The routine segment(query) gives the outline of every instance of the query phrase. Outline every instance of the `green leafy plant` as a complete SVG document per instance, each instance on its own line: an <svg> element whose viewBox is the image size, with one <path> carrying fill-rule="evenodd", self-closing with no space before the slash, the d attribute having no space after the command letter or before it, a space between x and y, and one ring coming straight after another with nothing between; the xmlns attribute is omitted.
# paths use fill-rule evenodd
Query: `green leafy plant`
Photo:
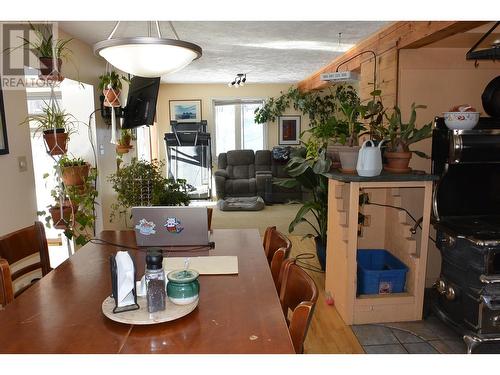
<svg viewBox="0 0 500 375"><path fill-rule="evenodd" d="M255 122L260 124L268 122L276 121L277 117L281 116L291 104L294 109L299 111L308 116L310 122L310 126L313 127L328 120L337 109L337 105L335 95L330 92L326 94L322 91L301 92L298 88L291 87L286 93L281 92L280 96L276 98L270 98L260 107L255 110Z"/></svg>
<svg viewBox="0 0 500 375"><path fill-rule="evenodd" d="M73 39L54 39L52 32L52 27L50 24L42 25L34 25L30 23L30 29L34 32L36 39L32 40L22 37L24 43L20 46L15 48L24 47L28 47L38 58L60 58L64 60L69 60L72 52L68 47L68 45Z"/></svg>
<svg viewBox="0 0 500 375"><path fill-rule="evenodd" d="M326 244L328 201L328 179L327 174L331 165L331 161L326 155L326 151L323 147L318 149L316 141L306 142L306 147L301 147L295 150L292 155L285 168L291 177L282 179L276 179L274 183L281 186L290 188L301 186L311 192L311 198L303 202L295 217L289 225L289 232L293 232L296 226L300 223L304 222L310 225L315 234L309 234L305 237L318 237L323 244ZM306 217L307 213L312 213L313 221Z"/></svg>
<svg viewBox="0 0 500 375"><path fill-rule="evenodd" d="M102 75L99 76L99 83L98 87L101 91L105 89L121 90L123 86L122 81L122 80L126 82L130 82L128 78L122 75L123 76L121 76L114 71L110 71L112 72L107 72L106 74Z"/></svg>
<svg viewBox="0 0 500 375"><path fill-rule="evenodd" d="M159 189L153 192L152 204L156 206L185 206L189 205L190 199L188 194L187 181L184 179L166 179L164 185Z"/></svg>
<svg viewBox="0 0 500 375"><path fill-rule="evenodd" d="M86 178L83 185L75 186L65 186L62 182L60 175L61 167L76 166L87 163L81 158L69 158L65 156L59 162L55 164L53 173L55 185L51 190L51 195L54 200L53 204L47 207L49 211L38 211L37 214L45 217L45 224L49 228L55 224L50 213L50 208L55 208L60 209L61 206L71 208L71 220L64 221L64 235L70 240L74 239L77 245L83 245L89 241L94 235L95 216L95 208L98 192L95 187L97 177L98 173L96 168L91 168L89 174ZM43 177L47 179L51 174L45 173Z"/></svg>
<svg viewBox="0 0 500 375"><path fill-rule="evenodd" d="M136 138L133 133L131 129L121 129L120 134L120 139L118 140L119 144L123 146L127 146L130 145L131 140L136 140Z"/></svg>
<svg viewBox="0 0 500 375"><path fill-rule="evenodd" d="M146 206L157 204L172 203L172 205L184 205L189 203L189 199L186 192L185 186L185 182L179 181L175 182L164 178L161 173L164 163L157 160L150 162L133 158L129 165L122 167L108 177L108 181L111 182L113 188L117 193L117 201L111 205L110 221L114 220L117 214L126 218L126 213L129 208L135 206Z"/></svg>
<svg viewBox="0 0 500 375"><path fill-rule="evenodd" d="M399 107L395 106L393 111L390 116L386 114L384 115L388 122L387 126L381 125L375 128L379 137L387 140L388 146L388 151L393 152L413 152L419 156L425 158L429 158L429 156L420 151L410 150L409 146L424 139L429 138L432 134L432 122L427 123L420 128L416 126L417 109L422 108L426 108L426 106L412 103L410 117L408 122L403 122L401 112Z"/></svg>
<svg viewBox="0 0 500 375"><path fill-rule="evenodd" d="M34 133L34 135L43 133L44 131L48 131L56 129L62 129L69 134L73 133L79 122L73 115L60 108L56 102L49 103L44 101L41 109L42 113L34 115L27 116L20 125L28 125L33 122L36 126Z"/></svg>
<svg viewBox="0 0 500 375"><path fill-rule="evenodd" d="M79 166L86 165L87 163L83 158L77 157L70 157L67 155L63 155L65 156L62 156L58 163L61 168L68 167Z"/></svg>

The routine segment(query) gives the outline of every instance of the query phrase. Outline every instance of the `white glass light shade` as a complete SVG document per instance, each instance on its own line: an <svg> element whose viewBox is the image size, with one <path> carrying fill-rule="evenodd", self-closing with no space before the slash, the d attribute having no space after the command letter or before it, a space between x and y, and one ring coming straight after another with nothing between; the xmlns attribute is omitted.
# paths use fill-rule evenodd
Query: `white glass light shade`
<svg viewBox="0 0 500 375"><path fill-rule="evenodd" d="M158 77L174 72L183 68L202 55L202 51L200 47L192 43L176 40L162 38L142 37L136 37L134 38L127 38L111 39L97 43L94 47L94 52L106 59L109 63L122 71L136 76L149 77Z"/></svg>

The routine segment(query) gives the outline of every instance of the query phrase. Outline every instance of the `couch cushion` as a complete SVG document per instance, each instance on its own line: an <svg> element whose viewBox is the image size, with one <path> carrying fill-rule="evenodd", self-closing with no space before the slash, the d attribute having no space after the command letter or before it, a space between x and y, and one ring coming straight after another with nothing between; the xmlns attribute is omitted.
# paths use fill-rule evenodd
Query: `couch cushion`
<svg viewBox="0 0 500 375"><path fill-rule="evenodd" d="M270 171L271 169L271 151L267 150L259 150L255 152L255 171Z"/></svg>
<svg viewBox="0 0 500 375"><path fill-rule="evenodd" d="M256 181L254 177L249 179L230 179L226 180L225 189L227 195L232 196L247 196L256 194Z"/></svg>
<svg viewBox="0 0 500 375"><path fill-rule="evenodd" d="M252 150L233 150L227 152L227 164L235 166L236 165L245 165L254 164L255 157L254 156L254 151Z"/></svg>

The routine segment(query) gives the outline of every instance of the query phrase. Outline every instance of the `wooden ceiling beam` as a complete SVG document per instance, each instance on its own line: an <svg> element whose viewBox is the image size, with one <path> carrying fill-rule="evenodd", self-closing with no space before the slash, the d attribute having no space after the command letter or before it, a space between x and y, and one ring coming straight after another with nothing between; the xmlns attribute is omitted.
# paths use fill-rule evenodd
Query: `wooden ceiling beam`
<svg viewBox="0 0 500 375"><path fill-rule="evenodd" d="M363 51L370 50L374 51L378 56L392 49L413 48L419 48L458 33L467 31L487 23L487 21L403 21L392 23L359 43L342 55L300 82L297 87L302 91L308 91L321 89L327 87L329 83L320 80L320 73L334 72L338 65L359 53ZM370 60L371 56L367 54L354 59L348 63L345 68L352 70L359 69L362 62Z"/></svg>

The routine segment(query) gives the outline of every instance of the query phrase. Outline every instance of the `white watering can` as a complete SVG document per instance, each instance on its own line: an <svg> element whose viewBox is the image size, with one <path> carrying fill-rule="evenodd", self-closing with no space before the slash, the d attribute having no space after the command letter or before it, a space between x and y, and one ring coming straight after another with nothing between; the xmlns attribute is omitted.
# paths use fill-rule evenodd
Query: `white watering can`
<svg viewBox="0 0 500 375"><path fill-rule="evenodd" d="M357 164L356 169L359 176L368 177L372 177L380 175L382 168L382 163L381 146L384 141L381 141L377 148L372 140L366 140L363 144L359 152ZM367 143L371 143L371 147L367 147Z"/></svg>

